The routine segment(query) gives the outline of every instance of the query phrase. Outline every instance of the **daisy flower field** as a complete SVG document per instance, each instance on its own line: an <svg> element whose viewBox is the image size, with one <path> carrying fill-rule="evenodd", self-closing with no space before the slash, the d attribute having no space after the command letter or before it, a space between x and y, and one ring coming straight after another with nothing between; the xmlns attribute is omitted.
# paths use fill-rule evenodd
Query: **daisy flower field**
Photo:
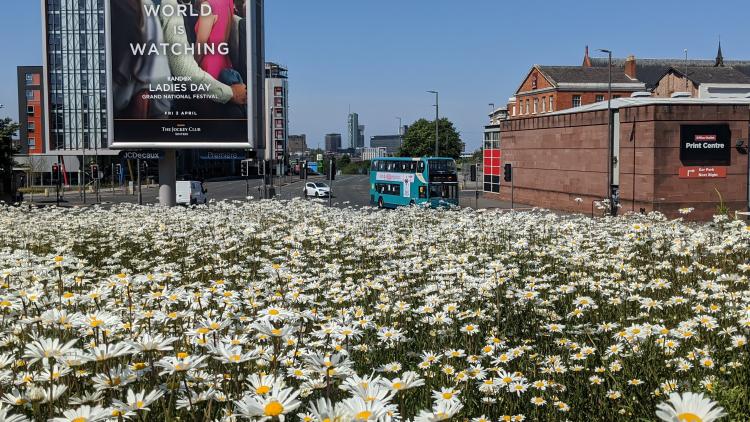
<svg viewBox="0 0 750 422"><path fill-rule="evenodd" d="M171 209L125 205L79 209L40 209L0 208L0 421L303 421L307 422L392 421L733 421L750 420L750 376L747 338L750 333L750 230L743 222L717 217L711 224L695 225L654 215L595 219L538 212L504 213L490 211L403 209L391 211L328 208L314 202L292 201L223 202L201 207Z"/></svg>

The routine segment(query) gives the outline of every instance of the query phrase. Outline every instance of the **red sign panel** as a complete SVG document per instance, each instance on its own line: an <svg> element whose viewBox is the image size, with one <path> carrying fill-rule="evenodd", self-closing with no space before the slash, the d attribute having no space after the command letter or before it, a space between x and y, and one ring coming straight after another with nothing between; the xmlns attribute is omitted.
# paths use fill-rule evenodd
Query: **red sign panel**
<svg viewBox="0 0 750 422"><path fill-rule="evenodd" d="M713 178L727 178L727 167L699 167L680 167L679 177L683 179L690 179Z"/></svg>

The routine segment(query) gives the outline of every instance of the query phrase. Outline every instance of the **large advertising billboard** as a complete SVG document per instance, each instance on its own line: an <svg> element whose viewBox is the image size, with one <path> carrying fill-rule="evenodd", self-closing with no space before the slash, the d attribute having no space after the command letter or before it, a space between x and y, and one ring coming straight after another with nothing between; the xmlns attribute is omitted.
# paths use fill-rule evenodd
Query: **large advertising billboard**
<svg viewBox="0 0 750 422"><path fill-rule="evenodd" d="M254 10L251 0L107 0L107 62L109 70L109 133L111 147L115 149L144 148L252 148L255 134L253 106L256 102L258 86L251 80L258 62L253 40Z"/></svg>

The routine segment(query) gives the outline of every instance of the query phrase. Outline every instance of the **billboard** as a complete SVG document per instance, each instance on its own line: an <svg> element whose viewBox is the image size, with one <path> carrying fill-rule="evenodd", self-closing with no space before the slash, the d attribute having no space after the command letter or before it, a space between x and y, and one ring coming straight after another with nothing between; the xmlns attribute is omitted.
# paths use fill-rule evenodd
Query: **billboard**
<svg viewBox="0 0 750 422"><path fill-rule="evenodd" d="M680 138L680 160L686 166L729 166L731 163L731 131L728 124L710 124L708 125L681 125Z"/></svg>
<svg viewBox="0 0 750 422"><path fill-rule="evenodd" d="M255 0L108 0L106 5L109 134L111 149L145 148L174 148L249 149L255 147L256 127L255 107L260 89L254 76L262 62L262 52L258 52L253 28L257 26Z"/></svg>

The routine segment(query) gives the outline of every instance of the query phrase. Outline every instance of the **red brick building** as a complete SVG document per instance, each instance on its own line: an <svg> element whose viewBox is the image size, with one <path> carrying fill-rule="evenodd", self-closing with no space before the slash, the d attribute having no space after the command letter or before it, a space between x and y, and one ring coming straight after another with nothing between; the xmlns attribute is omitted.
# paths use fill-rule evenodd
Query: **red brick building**
<svg viewBox="0 0 750 422"><path fill-rule="evenodd" d="M552 113L563 110L608 100L608 94L610 73L608 67L592 67L590 61L587 48L583 66L549 66L535 65L528 73L507 106L509 118L519 118ZM635 58L631 56L622 66L613 66L611 74L612 80L612 98L630 97L633 93L646 90L646 84L638 80L636 73L636 65Z"/></svg>
<svg viewBox="0 0 750 422"><path fill-rule="evenodd" d="M748 157L746 149L736 148L738 139L748 143L750 116L750 99L696 99L625 98L612 101L614 144L610 158L607 102L551 114L510 120L500 123L503 162L513 165L513 196L516 202L541 207L568 211L590 213L594 202L610 197L609 171L612 171L612 188L619 192L621 211L658 211L676 217L680 208L694 208L691 219L709 219L716 211L720 193L726 206L733 210L745 211L748 207ZM511 198L511 185L502 181L498 194L484 193L506 200Z"/></svg>

